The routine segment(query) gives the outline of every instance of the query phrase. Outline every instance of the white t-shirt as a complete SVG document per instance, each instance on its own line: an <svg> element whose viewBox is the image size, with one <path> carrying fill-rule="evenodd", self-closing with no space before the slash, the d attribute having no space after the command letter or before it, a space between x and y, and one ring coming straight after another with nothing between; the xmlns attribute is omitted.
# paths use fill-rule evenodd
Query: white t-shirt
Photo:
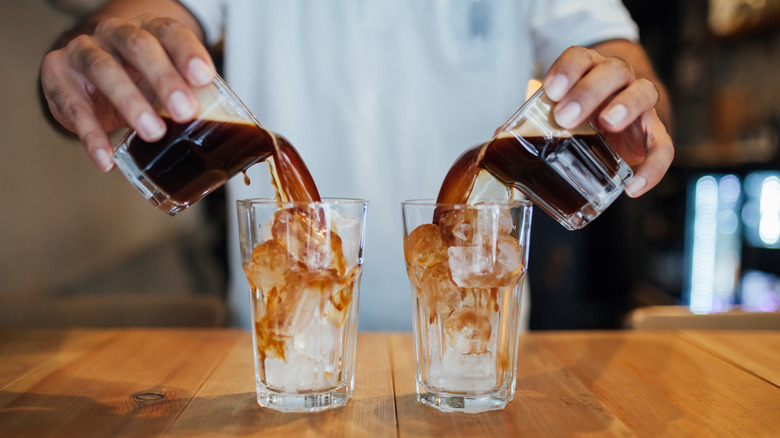
<svg viewBox="0 0 780 438"><path fill-rule="evenodd" d="M485 141L524 102L527 82L535 72L543 74L564 49L572 45L585 46L611 39L638 39L637 28L619 0L283 0L181 0L199 18L210 44L225 38L225 79L265 126L289 139L307 164L323 197L348 197L369 199L364 272L361 289L359 327L365 330L411 330L411 300L402 247L401 200L436 197L448 168L467 147ZM240 177L229 181L229 264L231 271L230 301L236 325L249 327L249 292L240 261L235 213L235 199L273 195L265 165L256 165L248 173L253 182L248 188Z"/></svg>

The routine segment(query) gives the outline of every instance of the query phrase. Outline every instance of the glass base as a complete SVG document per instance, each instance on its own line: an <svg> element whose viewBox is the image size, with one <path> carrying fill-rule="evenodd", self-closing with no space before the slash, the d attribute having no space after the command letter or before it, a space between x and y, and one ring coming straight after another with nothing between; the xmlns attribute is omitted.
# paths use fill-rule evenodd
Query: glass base
<svg viewBox="0 0 780 438"><path fill-rule="evenodd" d="M582 229L593 220L600 215L601 212L594 209L588 205L581 210L573 214L566 216L561 216L558 219L559 223L567 229L572 231Z"/></svg>
<svg viewBox="0 0 780 438"><path fill-rule="evenodd" d="M351 395L343 391L331 391L331 392L312 394L285 394L271 393L257 394L257 401L260 406L282 412L316 412L345 406L349 400Z"/></svg>
<svg viewBox="0 0 780 438"><path fill-rule="evenodd" d="M159 209L172 216L181 211L187 208L190 204L182 204L171 200L167 194L163 192L151 181L147 177L138 167L133 159L128 153L123 143L115 150L113 158L116 165L124 175L129 182L149 201Z"/></svg>
<svg viewBox="0 0 780 438"><path fill-rule="evenodd" d="M578 230L583 228L595 219L613 203L623 192L624 188L633 176L632 170L623 161L619 161L619 165L617 173L611 178L610 183L606 185L595 195L588 195L580 189L580 194L590 201L578 211L569 215L565 215L540 199L533 197L534 202L554 218L568 230Z"/></svg>
<svg viewBox="0 0 780 438"><path fill-rule="evenodd" d="M418 402L444 412L478 413L487 411L504 409L513 397L500 393L495 393L480 395L467 396L443 393L425 392L418 392L417 397Z"/></svg>

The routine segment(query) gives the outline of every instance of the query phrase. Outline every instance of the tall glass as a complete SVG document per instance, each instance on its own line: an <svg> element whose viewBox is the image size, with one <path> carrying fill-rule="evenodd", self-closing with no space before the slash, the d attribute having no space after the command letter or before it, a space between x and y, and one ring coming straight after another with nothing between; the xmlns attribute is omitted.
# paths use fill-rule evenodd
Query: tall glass
<svg viewBox="0 0 780 438"><path fill-rule="evenodd" d="M328 199L315 203L279 203L274 199L246 199L237 202L240 245L243 266L250 286L257 399L261 406L285 412L313 412L346 405L353 392L360 280L363 266L364 227L367 201L351 199Z"/></svg>
<svg viewBox="0 0 780 438"><path fill-rule="evenodd" d="M419 402L443 411L455 411L473 413L504 408L514 395L522 293L528 259L532 205L527 201L467 204L438 204L434 201L416 200L402 203L404 227L404 248L413 301L417 396Z"/></svg>

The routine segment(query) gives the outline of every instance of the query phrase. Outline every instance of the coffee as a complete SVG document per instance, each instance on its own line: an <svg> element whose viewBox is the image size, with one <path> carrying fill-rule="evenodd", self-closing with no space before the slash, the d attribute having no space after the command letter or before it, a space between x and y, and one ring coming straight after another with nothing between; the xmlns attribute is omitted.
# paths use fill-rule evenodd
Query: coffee
<svg viewBox="0 0 780 438"><path fill-rule="evenodd" d="M258 162L269 160L278 200L286 202L291 201L318 202L320 198L312 177L299 154L285 138L251 123L231 119L198 120L184 124L176 123L168 117L163 117L167 128L165 136L157 142L149 143L136 136L128 143L128 152L147 178L179 204L188 205L195 202L223 184L231 177Z"/></svg>
<svg viewBox="0 0 780 438"><path fill-rule="evenodd" d="M539 206L546 210L553 209L564 215L574 214L587 205L589 201L582 195L582 190L574 185L550 164L558 156L572 156L577 165L593 171L589 172L598 184L607 185L618 172L619 162L598 133L578 133L568 136L546 136L535 133L528 135L516 135L519 133L505 132L490 140L467 151L456 160L444 180L437 199L437 203L466 203L479 173L484 170L506 186L516 188L535 200ZM593 168L600 165L577 153L585 148L601 160L605 175ZM564 165L573 163L560 163Z"/></svg>
<svg viewBox="0 0 780 438"><path fill-rule="evenodd" d="M581 229L601 214L621 193L632 176L632 170L613 150L588 119L572 129L563 128L555 122L553 109L555 105L540 87L496 132L490 140L467 151L456 160L446 176L436 202L443 204L473 203L490 200L503 202L512 201L514 189L521 191L532 201L569 230Z"/></svg>
<svg viewBox="0 0 780 438"><path fill-rule="evenodd" d="M269 166L278 202L319 202L320 197L311 175L299 154L286 139L264 128L218 75L209 86L191 88L198 102L198 114L194 120L184 123L176 123L165 109L158 105L156 109L166 126L166 132L162 139L152 142L143 141L135 131L129 131L114 149L113 160L131 184L148 200L159 209L171 215L177 214L222 185L238 173L244 173L244 181L250 183L245 171L255 163L265 161Z"/></svg>

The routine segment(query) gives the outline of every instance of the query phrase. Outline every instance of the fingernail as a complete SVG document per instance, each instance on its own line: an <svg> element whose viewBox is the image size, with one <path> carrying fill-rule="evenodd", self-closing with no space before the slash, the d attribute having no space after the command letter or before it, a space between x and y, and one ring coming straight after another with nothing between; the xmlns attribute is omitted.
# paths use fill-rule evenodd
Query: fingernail
<svg viewBox="0 0 780 438"><path fill-rule="evenodd" d="M110 155L106 150L101 148L96 150L94 154L94 158L100 170L104 172L108 172L113 166L113 162Z"/></svg>
<svg viewBox="0 0 780 438"><path fill-rule="evenodd" d="M148 139L155 140L163 136L165 129L165 125L160 121L150 112L143 112L138 119L138 126Z"/></svg>
<svg viewBox="0 0 780 438"><path fill-rule="evenodd" d="M565 94L567 90L569 85L569 80L564 76L559 74L555 75L549 80L544 85L545 94L553 101L559 101Z"/></svg>
<svg viewBox="0 0 780 438"><path fill-rule="evenodd" d="M617 126L624 120L628 113L627 109L623 104L619 104L613 106L607 110L603 116L604 120L609 124L613 126Z"/></svg>
<svg viewBox="0 0 780 438"><path fill-rule="evenodd" d="M204 86L211 82L213 78L212 72L207 63L200 58L196 58L191 59L188 65L188 73L193 84L197 86Z"/></svg>
<svg viewBox="0 0 780 438"><path fill-rule="evenodd" d="M631 197L636 197L640 195L643 191L646 185L646 179L641 176L634 176L625 188L625 192Z"/></svg>
<svg viewBox="0 0 780 438"><path fill-rule="evenodd" d="M569 102L555 112L555 120L561 127L568 128L573 128L575 125L575 121L579 116L581 112L581 106L576 102Z"/></svg>
<svg viewBox="0 0 780 438"><path fill-rule="evenodd" d="M195 115L195 109L186 96L183 91L174 91L169 98L169 107L172 114L176 119L188 119Z"/></svg>

